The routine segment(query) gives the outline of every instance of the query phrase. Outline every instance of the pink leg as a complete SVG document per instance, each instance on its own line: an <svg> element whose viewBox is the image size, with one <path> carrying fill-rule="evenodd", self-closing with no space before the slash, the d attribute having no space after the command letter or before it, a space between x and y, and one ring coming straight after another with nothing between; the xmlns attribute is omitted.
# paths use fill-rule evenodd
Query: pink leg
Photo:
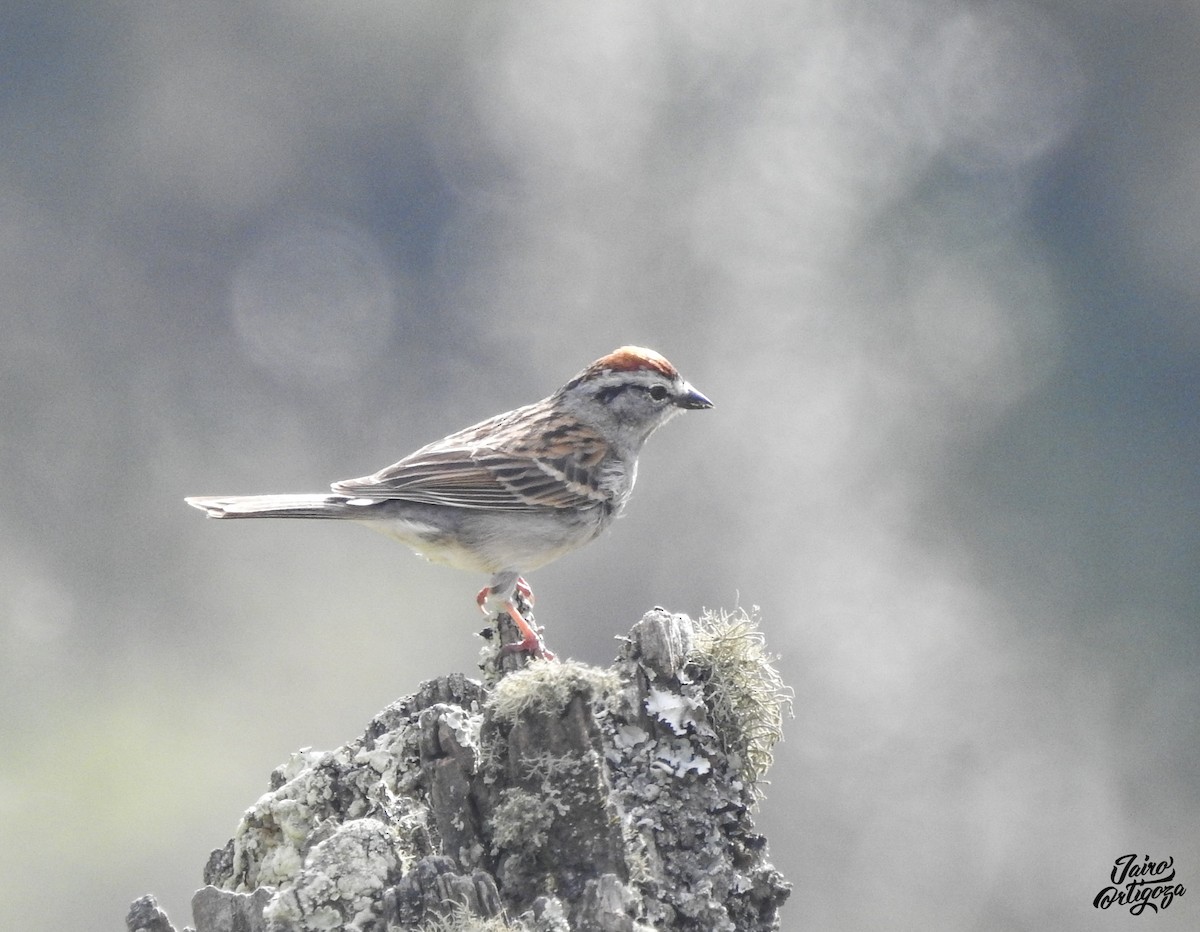
<svg viewBox="0 0 1200 932"><path fill-rule="evenodd" d="M524 619L513 603L511 601L504 603L509 615L523 636L522 641L506 645L501 648L501 653L525 652L537 657L549 660L555 660L555 655L545 648L541 638L538 634Z"/></svg>
<svg viewBox="0 0 1200 932"><path fill-rule="evenodd" d="M534 592L528 583L522 577L518 577L516 584L516 589L529 603L531 607L535 601Z"/></svg>
<svg viewBox="0 0 1200 932"><path fill-rule="evenodd" d="M551 660L555 659L554 654L545 648L540 637L524 619L511 599L505 601L504 608L522 635L522 641L507 645L502 649L502 653L526 652L538 657ZM492 587L485 587L477 593L476 600L481 611L486 615L490 614L486 605L487 600L493 593ZM526 581L519 577L516 582L516 592L521 594L532 606L533 603L533 592Z"/></svg>
<svg viewBox="0 0 1200 932"><path fill-rule="evenodd" d="M535 599L534 594L530 586L522 577L518 577L515 586L515 591L519 593L529 602L531 607L534 603ZM489 613L485 603L490 595L494 594L491 588L486 586L477 593L476 600L480 609L485 615Z"/></svg>

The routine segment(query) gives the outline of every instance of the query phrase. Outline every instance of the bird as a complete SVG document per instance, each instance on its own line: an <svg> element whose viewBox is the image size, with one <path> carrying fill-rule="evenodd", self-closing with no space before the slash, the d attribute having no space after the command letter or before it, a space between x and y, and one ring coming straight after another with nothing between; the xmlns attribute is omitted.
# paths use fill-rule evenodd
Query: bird
<svg viewBox="0 0 1200 932"><path fill-rule="evenodd" d="M639 455L650 435L680 412L713 408L712 402L682 377L675 366L654 350L628 344L594 361L546 398L487 419L424 446L395 463L368 476L332 482L331 493L185 497L185 502L214 518L302 518L351 520L385 533L432 562L491 576L475 600L485 614L497 598L523 638L508 648L552 660L553 656L515 604L518 593L532 603L532 591L523 576L594 540L623 512L634 486Z"/></svg>

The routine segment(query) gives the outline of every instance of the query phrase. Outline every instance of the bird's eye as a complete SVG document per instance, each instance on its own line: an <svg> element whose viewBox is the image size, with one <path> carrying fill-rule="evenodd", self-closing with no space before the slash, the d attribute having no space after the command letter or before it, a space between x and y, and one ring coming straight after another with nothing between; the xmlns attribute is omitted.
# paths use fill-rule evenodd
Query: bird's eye
<svg viewBox="0 0 1200 932"><path fill-rule="evenodd" d="M654 385L649 390L649 394L651 398L657 401L663 401L668 395L668 391L666 387L662 385Z"/></svg>

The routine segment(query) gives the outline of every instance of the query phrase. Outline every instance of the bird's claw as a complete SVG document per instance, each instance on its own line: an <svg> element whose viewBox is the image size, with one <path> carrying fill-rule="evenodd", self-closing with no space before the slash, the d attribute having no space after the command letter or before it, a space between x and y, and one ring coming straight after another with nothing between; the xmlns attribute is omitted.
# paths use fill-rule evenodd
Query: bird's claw
<svg viewBox="0 0 1200 932"><path fill-rule="evenodd" d="M522 577L518 577L515 584L514 593L521 595L531 608L535 602L534 594L530 586ZM486 604L489 597L497 593L492 587L486 586L477 593L476 601L482 613L486 615L490 614Z"/></svg>
<svg viewBox="0 0 1200 932"><path fill-rule="evenodd" d="M532 658L552 661L556 659L555 654L546 648L540 636L534 634L531 638L527 636L522 641L505 644L501 646L499 652L501 656L517 653L528 653Z"/></svg>
<svg viewBox="0 0 1200 932"><path fill-rule="evenodd" d="M541 637L523 616L514 599L519 598L521 602L531 607L534 601L532 589L523 578L518 577L512 593L503 604L503 609L515 624L522 637L520 641L503 645L500 649L501 656L516 653L527 653L536 658L554 660L556 656L545 647ZM494 588L489 586L480 590L476 597L476 601L481 611L486 615L491 614L487 605L489 598L498 594Z"/></svg>

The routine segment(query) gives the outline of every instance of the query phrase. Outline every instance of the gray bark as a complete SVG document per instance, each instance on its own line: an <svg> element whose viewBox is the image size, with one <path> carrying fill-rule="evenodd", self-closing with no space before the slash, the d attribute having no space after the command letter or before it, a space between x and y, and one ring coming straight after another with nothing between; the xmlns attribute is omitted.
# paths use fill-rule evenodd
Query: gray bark
<svg viewBox="0 0 1200 932"><path fill-rule="evenodd" d="M656 608L635 625L616 662L607 670L496 653L482 683L457 675L440 676L378 714L361 737L332 752L300 752L272 774L269 793L248 810L230 841L210 857L193 908L197 932L304 932L333 929L391 932L414 929L481 930L519 929L540 932L634 932L651 929L756 932L778 929L778 910L791 888L767 860L767 844L752 822L761 765L748 769L744 731L761 731L762 722L740 720L710 684L723 673L698 646L692 620ZM126 923L130 931L175 932L151 896L134 903ZM780 695L768 689L754 700L769 707Z"/></svg>

